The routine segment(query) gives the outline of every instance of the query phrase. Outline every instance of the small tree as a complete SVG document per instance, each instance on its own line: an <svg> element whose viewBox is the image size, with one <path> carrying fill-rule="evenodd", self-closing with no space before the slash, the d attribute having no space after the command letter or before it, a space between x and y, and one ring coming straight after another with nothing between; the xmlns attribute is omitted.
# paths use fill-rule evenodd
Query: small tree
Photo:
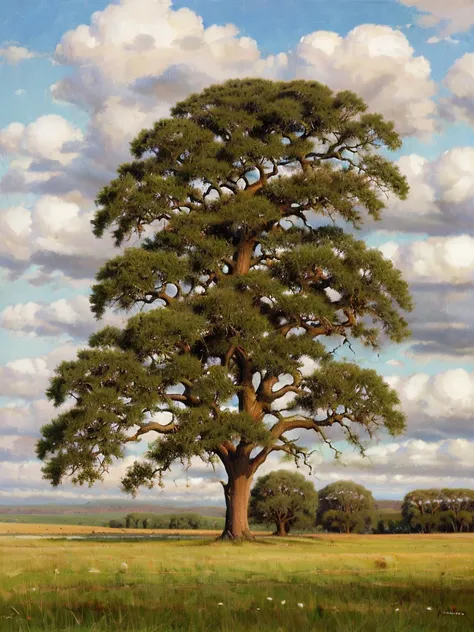
<svg viewBox="0 0 474 632"><path fill-rule="evenodd" d="M276 527L276 535L281 536L287 535L292 527L305 528L314 525L318 499L317 493L313 484L300 473L280 470L268 474L259 478L251 492L249 516L260 523L274 523Z"/></svg>
<svg viewBox="0 0 474 632"><path fill-rule="evenodd" d="M318 522L330 530L334 529L348 533L355 530L362 531L369 529L374 516L375 508L375 502L371 492L361 485L348 481L340 481L330 484L318 492L319 504L317 518Z"/></svg>
<svg viewBox="0 0 474 632"><path fill-rule="evenodd" d="M174 106L171 117L140 133L130 145L134 160L119 167L117 177L99 193L93 231L98 238L110 229L119 247L133 237L139 241L103 265L92 291L91 304L97 319L110 307L134 311L125 328L106 327L89 338L89 348L80 351L75 361L60 364L47 393L56 406L69 402L73 405L43 428L36 452L44 460L43 475L56 487L69 475L74 483L96 483L115 459L123 459L127 443L155 436L144 459L136 461L122 481L123 490L134 495L141 484L152 487L176 461L187 465L193 457L222 464L228 480L222 481L227 512L223 538L250 538L247 513L251 486L255 473L272 452L284 453L299 462L307 462L308 450L294 438L293 430L307 430L338 452L327 429L336 430L363 451L366 439L382 426L395 436L405 429L398 396L377 373L346 361L337 362L323 340L339 338L341 345L354 341L377 350L383 339L401 343L410 334L401 311L412 309L408 288L399 271L375 249L371 249L333 223L360 227L366 214L378 220L389 193L404 199L409 186L397 167L379 153L380 149L396 150L402 145L392 123L367 110L365 103L349 90L336 93L316 82L244 79L213 86ZM304 369L310 362L315 369L309 375Z"/></svg>

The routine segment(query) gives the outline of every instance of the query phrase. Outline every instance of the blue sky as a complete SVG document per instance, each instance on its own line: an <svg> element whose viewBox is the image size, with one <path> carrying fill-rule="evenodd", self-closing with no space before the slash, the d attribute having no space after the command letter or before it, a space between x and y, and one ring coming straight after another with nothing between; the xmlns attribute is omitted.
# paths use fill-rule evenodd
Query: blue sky
<svg viewBox="0 0 474 632"><path fill-rule="evenodd" d="M97 326L87 309L88 291L95 271L113 251L108 241L98 242L90 236L90 214L94 208L94 192L126 157L128 143L138 130L160 117L193 83L193 78L207 74L210 82L234 76L237 67L250 74L274 71L276 77L302 76L326 81L335 89L356 89L371 107L393 119L403 136L403 147L392 155L410 180L412 191L404 206L389 202L383 221L362 234L368 245L388 255L410 281L417 309L410 317L414 338L405 345L385 347L377 357L362 353L363 362L393 380L409 418L408 435L397 443L398 458L409 466L421 454L434 454L425 474L414 472L421 486L431 487L435 471L449 471L450 458L459 464L474 444L468 421L474 402L474 323L472 304L474 229L474 107L473 9L460 27L454 6L434 0L426 14L426 0L241 0L176 0L168 7L165 0L123 0L112 4L106 1L22 0L3 6L0 28L0 75L3 97L0 113L0 363L3 385L0 394L0 420L6 438L0 448L0 474L7 482L0 489L0 499L25 498L38 491L38 465L30 449L41 425L53 414L44 403L44 389L53 367L64 358L70 358ZM379 496L398 497L405 489L395 473L395 457L382 450L375 467L366 471L353 464L355 478L360 474ZM158 82L162 76L172 77L167 94L152 102L135 88L143 77ZM133 52L133 38L145 31L155 36L154 49L141 57ZM179 43L191 25L201 42L199 57L191 57ZM193 480L204 479L210 499L219 497L207 473L196 467ZM271 70L255 70L267 57L284 53ZM462 467L455 475L456 484L474 479L474 471ZM321 465L322 479L330 481L335 471L329 462ZM226 29L214 40L213 28L233 24L239 32ZM15 466L32 475L18 484ZM81 498L80 493L66 487L62 497ZM116 481L99 492L115 496ZM17 429L11 419L13 404L19 421ZM432 20L429 29L419 20L423 15ZM251 38L255 43L243 46L240 38ZM100 54L88 45L94 37ZM339 46L332 47L336 33Z"/></svg>

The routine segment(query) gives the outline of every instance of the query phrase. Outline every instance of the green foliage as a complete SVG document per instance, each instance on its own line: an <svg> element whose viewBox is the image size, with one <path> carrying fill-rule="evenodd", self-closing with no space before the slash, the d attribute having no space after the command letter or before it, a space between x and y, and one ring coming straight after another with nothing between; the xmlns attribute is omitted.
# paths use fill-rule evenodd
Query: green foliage
<svg viewBox="0 0 474 632"><path fill-rule="evenodd" d="M43 427L37 450L45 477L58 486L68 475L79 484L99 481L112 463L124 456L127 443L154 435L144 460L135 462L123 480L122 488L133 495L140 485L152 486L177 459L186 465L193 456L212 464L220 458L230 479L238 469L251 477L271 452L280 451L288 457L306 460L308 451L286 435L301 427L332 445L323 428L336 427L344 438L363 450L363 437L384 426L393 435L404 430L404 418L396 395L377 374L344 361L336 362L329 344L335 337L350 348L354 339L375 350L385 341L402 342L409 334L404 314L412 308L407 284L390 262L333 223L359 227L367 216L379 219L389 193L405 199L409 186L397 167L378 152L382 149L396 150L402 145L392 123L368 111L364 101L349 91L335 92L313 81L274 82L261 79L244 79L213 86L175 105L170 117L139 133L131 144L132 161L119 167L116 178L100 191L92 230L98 238L110 230L118 247L135 238L137 244L122 251L98 270L90 304L98 319L110 308L131 312L125 328L106 327L91 336L88 349L80 351L75 361L60 364L46 394L61 409L55 420ZM302 371L309 359L320 367L311 376ZM284 408L278 404L289 392L296 398ZM287 386L277 386L284 375Z"/></svg>
<svg viewBox="0 0 474 632"><path fill-rule="evenodd" d="M364 487L351 481L339 481L328 485L318 492L319 503L317 515L317 522L329 530L334 530L344 532L365 532L370 529L375 517L375 502L371 492Z"/></svg>
<svg viewBox="0 0 474 632"><path fill-rule="evenodd" d="M314 526L316 510L318 502L318 496L313 484L302 475L296 472L290 472L286 470L279 470L260 477L251 491L249 517L262 524L275 524L278 534L288 533L292 529L300 529Z"/></svg>
<svg viewBox="0 0 474 632"><path fill-rule="evenodd" d="M404 519L413 531L420 531L425 534L435 531L445 531L450 532L469 531L474 521L474 490L468 489L424 489L411 491L403 498L402 513Z"/></svg>
<svg viewBox="0 0 474 632"><path fill-rule="evenodd" d="M109 521L109 526L115 528L165 529L188 530L195 530L199 529L206 530L222 528L224 525L224 519L219 517L203 516L197 513L190 512L186 512L174 514L158 514L137 512L128 514L123 520L113 519Z"/></svg>

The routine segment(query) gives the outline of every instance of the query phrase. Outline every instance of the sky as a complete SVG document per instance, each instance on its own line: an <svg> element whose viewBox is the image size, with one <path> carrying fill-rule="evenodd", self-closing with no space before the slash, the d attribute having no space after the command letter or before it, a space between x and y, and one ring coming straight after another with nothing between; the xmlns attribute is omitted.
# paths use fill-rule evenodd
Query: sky
<svg viewBox="0 0 474 632"><path fill-rule="evenodd" d="M126 468L146 446L140 444L129 450L126 459L112 467L106 481L90 489L65 484L54 490L42 478L34 448L42 426L58 414L44 395L54 369L63 359L73 359L93 331L107 323L122 324L123 316L109 312L100 324L90 314L88 297L95 273L105 260L117 254L109 236L98 241L89 230L97 191L114 177L118 164L129 159L129 142L140 130L167 116L172 105L192 93L230 78L252 76L288 80L294 78L317 80L336 90L354 89L373 110L394 121L404 145L392 155L411 185L406 201L389 199L381 223L367 223L361 235L370 247L377 248L401 270L410 284L416 307L409 318L413 336L408 342L359 357L362 365L376 369L398 392L407 420L407 433L393 440L381 435L363 458L347 449L340 464L322 449L313 456L315 487L348 478L368 486L377 498L399 498L415 487L474 487L474 284L474 0L239 0L123 0L111 3L101 0L18 0L3 7L0 28L0 77L3 97L0 112L0 504L43 502L79 502L120 498L119 481ZM197 462L185 473L177 466L168 477L166 488L139 493L138 501L222 504L221 474ZM293 465L272 459L258 473Z"/></svg>

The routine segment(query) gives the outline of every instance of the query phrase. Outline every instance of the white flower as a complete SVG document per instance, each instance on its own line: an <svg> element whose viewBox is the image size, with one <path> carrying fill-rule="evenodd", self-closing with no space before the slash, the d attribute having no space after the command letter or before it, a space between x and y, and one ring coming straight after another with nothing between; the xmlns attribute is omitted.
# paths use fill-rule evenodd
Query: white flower
<svg viewBox="0 0 474 632"><path fill-rule="evenodd" d="M286 601L287 600L282 600L281 603L281 605L285 605Z"/></svg>
<svg viewBox="0 0 474 632"><path fill-rule="evenodd" d="M398 612L399 610L399 608L396 608L395 611Z"/></svg>
<svg viewBox="0 0 474 632"><path fill-rule="evenodd" d="M260 608L255 609L258 611L260 611Z"/></svg>
<svg viewBox="0 0 474 632"><path fill-rule="evenodd" d="M299 608L303 608L304 606L304 604L303 603L299 603L297 604Z"/></svg>
<svg viewBox="0 0 474 632"><path fill-rule="evenodd" d="M36 588L33 588L30 590L35 591L36 591Z"/></svg>
<svg viewBox="0 0 474 632"><path fill-rule="evenodd" d="M88 572L91 573L98 573L101 571L99 570L94 568L90 568Z"/></svg>
<svg viewBox="0 0 474 632"><path fill-rule="evenodd" d="M427 610L430 611L433 609L431 607L427 607Z"/></svg>
<svg viewBox="0 0 474 632"><path fill-rule="evenodd" d="M54 571L55 575L58 575L59 573L59 571L56 567Z"/></svg>
<svg viewBox="0 0 474 632"><path fill-rule="evenodd" d="M270 597L267 597L268 602L269 601L273 601L274 600Z"/></svg>
<svg viewBox="0 0 474 632"><path fill-rule="evenodd" d="M218 604L219 606L223 606L223 602L219 602Z"/></svg>
<svg viewBox="0 0 474 632"><path fill-rule="evenodd" d="M128 564L126 562L122 562L120 566L120 571L122 572L126 572L128 569Z"/></svg>

